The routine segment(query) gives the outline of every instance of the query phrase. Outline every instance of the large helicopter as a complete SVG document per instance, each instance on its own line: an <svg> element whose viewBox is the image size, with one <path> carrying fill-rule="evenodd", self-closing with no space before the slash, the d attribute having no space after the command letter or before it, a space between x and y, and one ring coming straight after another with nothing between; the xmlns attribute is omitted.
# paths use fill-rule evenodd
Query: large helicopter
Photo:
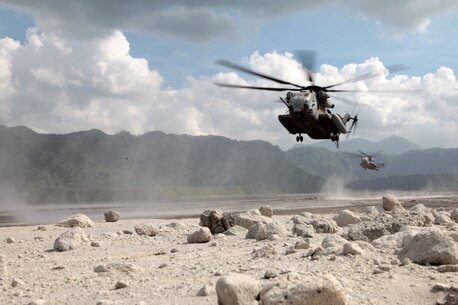
<svg viewBox="0 0 458 305"><path fill-rule="evenodd" d="M330 100L330 96L326 93L351 92L369 92L360 90L342 90L333 88L344 84L351 83L375 77L386 73L386 71L376 71L364 74L357 77L329 85L323 87L315 84L313 71L314 55L313 51L305 51L296 51L296 56L302 64L308 80L311 84L307 86L300 85L276 78L238 65L225 60L217 60L217 64L266 79L276 82L280 84L292 86L293 87L269 87L249 86L219 83L214 84L224 87L275 91L288 91L285 98L280 97L281 102L285 104L288 109L288 114L279 115L278 118L280 122L291 134L296 135L296 142L302 142L303 138L302 134L306 134L313 139L331 139L339 148L339 140L340 134L348 134L355 130L358 122L358 115L353 116L348 113L342 116L331 112L329 108L334 108L334 104ZM405 70L407 67L397 64L387 68L389 73ZM380 92L397 93L406 91L384 90L371 90L371 92ZM332 97L353 105L362 105L344 98L340 98ZM349 129L345 126L352 121Z"/></svg>
<svg viewBox="0 0 458 305"><path fill-rule="evenodd" d="M381 150L380 152L372 153L365 153L361 151L358 151L358 153L347 153L347 157L352 158L359 158L361 159L360 166L365 170L374 170L378 171L380 169L384 167L384 163L377 163L373 160L377 155L381 153Z"/></svg>

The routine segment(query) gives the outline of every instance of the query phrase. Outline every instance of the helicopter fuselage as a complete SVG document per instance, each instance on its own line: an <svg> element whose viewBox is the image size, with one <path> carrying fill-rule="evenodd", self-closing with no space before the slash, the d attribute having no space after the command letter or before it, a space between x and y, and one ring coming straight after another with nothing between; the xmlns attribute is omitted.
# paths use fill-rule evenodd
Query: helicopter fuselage
<svg viewBox="0 0 458 305"><path fill-rule="evenodd" d="M288 114L278 116L279 122L292 134L306 134L313 139L330 139L338 143L340 134L348 132L345 125L351 117L347 113L343 118L339 115L331 113L329 109L335 106L329 102L329 96L324 92L320 91L316 92L309 90L298 92L288 92L285 102L289 109ZM301 138L297 138L298 142Z"/></svg>
<svg viewBox="0 0 458 305"><path fill-rule="evenodd" d="M372 157L361 157L361 159L360 166L366 170L374 170L378 171L380 168L384 167L384 163L378 163L378 164L374 161Z"/></svg>

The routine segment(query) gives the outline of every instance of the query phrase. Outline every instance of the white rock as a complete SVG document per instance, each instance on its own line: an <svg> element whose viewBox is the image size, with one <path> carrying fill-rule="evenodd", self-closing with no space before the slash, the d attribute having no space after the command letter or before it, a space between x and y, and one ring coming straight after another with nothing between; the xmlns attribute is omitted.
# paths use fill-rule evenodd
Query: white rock
<svg viewBox="0 0 458 305"><path fill-rule="evenodd" d="M270 258L275 257L279 255L279 252L276 247L270 244L267 244L267 245L263 247L258 249L254 249L252 252L252 257L256 259L257 258Z"/></svg>
<svg viewBox="0 0 458 305"><path fill-rule="evenodd" d="M208 284L205 285L199 289L196 295L199 296L207 296L211 294L214 290L214 287L212 285Z"/></svg>
<svg viewBox="0 0 458 305"><path fill-rule="evenodd" d="M233 217L235 220L235 224L239 226L241 226L247 229L259 222L271 222L272 220L271 218L261 215L260 211L256 209L245 212L233 215Z"/></svg>
<svg viewBox="0 0 458 305"><path fill-rule="evenodd" d="M46 304L46 300L42 299L36 299L38 300L34 300L28 303L27 305L44 305Z"/></svg>
<svg viewBox="0 0 458 305"><path fill-rule="evenodd" d="M323 238L321 245L323 248L338 247L342 246L343 244L347 242L347 240L337 235L328 235Z"/></svg>
<svg viewBox="0 0 458 305"><path fill-rule="evenodd" d="M245 236L247 232L247 230L246 228L241 226L236 225L230 228L222 234L224 234L230 236Z"/></svg>
<svg viewBox="0 0 458 305"><path fill-rule="evenodd" d="M308 224L302 223L295 223L292 229L293 234L303 237L312 237L315 232L315 230L313 226Z"/></svg>
<svg viewBox="0 0 458 305"><path fill-rule="evenodd" d="M16 242L14 238L10 237L6 238L5 242L6 240L6 243L15 243Z"/></svg>
<svg viewBox="0 0 458 305"><path fill-rule="evenodd" d="M388 194L382 197L382 201L383 209L386 211L391 211L397 209L403 209L403 208L401 204L395 196L391 194Z"/></svg>
<svg viewBox="0 0 458 305"><path fill-rule="evenodd" d="M286 235L287 233L286 229L278 222L274 221L267 223L263 222L259 222L249 228L245 238L250 239L262 240L267 239L271 236L276 234L277 235Z"/></svg>
<svg viewBox="0 0 458 305"><path fill-rule="evenodd" d="M451 220L456 221L454 222L458 223L458 208L456 208L452 210L450 214L450 216Z"/></svg>
<svg viewBox="0 0 458 305"><path fill-rule="evenodd" d="M273 211L271 207L269 206L261 206L259 209L260 214L267 217L271 218L273 215Z"/></svg>
<svg viewBox="0 0 458 305"><path fill-rule="evenodd" d="M84 231L79 227L74 227L60 235L54 242L54 249L61 251L66 251L77 248L88 243L89 240Z"/></svg>
<svg viewBox="0 0 458 305"><path fill-rule="evenodd" d="M87 216L83 214L75 214L68 218L59 222L56 226L69 227L78 227L82 228L87 227L93 227L94 225L93 221Z"/></svg>
<svg viewBox="0 0 458 305"><path fill-rule="evenodd" d="M434 224L439 225L441 225L446 224L451 222L451 218L447 215L442 213L440 213L435 217L434 222Z"/></svg>
<svg viewBox="0 0 458 305"><path fill-rule="evenodd" d="M212 237L212 235L209 228L206 227L202 227L200 228L194 232L188 235L187 238L188 243L204 243L210 241L210 240Z"/></svg>
<svg viewBox="0 0 458 305"><path fill-rule="evenodd" d="M275 305L279 304L298 305L346 305L346 299L345 290L336 278L329 274L317 275L310 274L306 275L294 273L290 273L275 280L272 284L268 284L260 293L260 300L263 305Z"/></svg>
<svg viewBox="0 0 458 305"><path fill-rule="evenodd" d="M337 224L338 226L343 227L361 222L361 218L358 216L353 212L349 210L345 209L346 210L341 210L333 219Z"/></svg>
<svg viewBox="0 0 458 305"><path fill-rule="evenodd" d="M218 301L218 305L258 305L257 299L260 292L262 288L261 284L255 279L249 276L241 274L232 274L219 278L216 284L216 292Z"/></svg>
<svg viewBox="0 0 458 305"><path fill-rule="evenodd" d="M324 217L319 217L321 218L314 218L306 222L314 227L316 233L335 233L338 231L338 227L335 221Z"/></svg>
<svg viewBox="0 0 458 305"><path fill-rule="evenodd" d="M412 238L404 247L399 254L399 259L408 258L413 262L424 265L429 264L435 265L456 264L458 263L458 244L445 232L436 228L428 228L428 230L423 230Z"/></svg>
<svg viewBox="0 0 458 305"><path fill-rule="evenodd" d="M309 249L310 247L310 240L309 238L306 238L302 241L297 241L295 245L295 249Z"/></svg>
<svg viewBox="0 0 458 305"><path fill-rule="evenodd" d="M345 255L350 255L348 254L355 255L362 255L365 253L357 243L350 243L348 242L344 244L343 247L342 253Z"/></svg>
<svg viewBox="0 0 458 305"><path fill-rule="evenodd" d="M150 223L145 223L137 225L134 228L136 232L138 235L155 236L159 233L159 230L154 224Z"/></svg>

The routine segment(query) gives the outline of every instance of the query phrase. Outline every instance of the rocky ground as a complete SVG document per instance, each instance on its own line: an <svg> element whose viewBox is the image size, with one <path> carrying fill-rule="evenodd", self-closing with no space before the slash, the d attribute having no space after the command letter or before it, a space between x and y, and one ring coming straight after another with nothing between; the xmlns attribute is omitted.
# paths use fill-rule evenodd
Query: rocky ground
<svg viewBox="0 0 458 305"><path fill-rule="evenodd" d="M297 304L458 304L458 209L454 206L429 208L416 202L402 205L393 196L387 196L376 205L361 211L343 210L324 214L303 212L292 215L277 215L268 207L237 214L224 214L217 211L207 211L199 218L181 219L122 219L122 215L111 213L94 222L82 215L67 219L56 225L9 227L0 228L0 304L219 304Z"/></svg>

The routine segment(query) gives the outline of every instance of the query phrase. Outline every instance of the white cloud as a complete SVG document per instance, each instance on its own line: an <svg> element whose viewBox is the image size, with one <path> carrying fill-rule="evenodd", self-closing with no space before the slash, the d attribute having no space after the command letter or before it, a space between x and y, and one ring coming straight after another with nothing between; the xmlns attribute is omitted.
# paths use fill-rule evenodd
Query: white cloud
<svg viewBox="0 0 458 305"><path fill-rule="evenodd" d="M79 38L90 38L103 36L115 29L177 38L198 42L221 39L229 39L246 34L247 29L258 28L265 20L290 15L313 9L324 7L336 7L353 11L372 20L397 35L408 32L426 33L432 18L439 14L457 10L458 4L455 0L410 0L406 1L390 0L381 1L355 0L324 0L320 1L308 0L293 0L286 3L276 0L227 1L201 0L197 1L179 0L170 1L138 0L125 1L121 0L99 0L95 1L77 0L64 2L57 0L44 0L40 1L28 0L0 0L3 5L17 10L24 11L35 17L37 26L48 32L53 32Z"/></svg>
<svg viewBox="0 0 458 305"><path fill-rule="evenodd" d="M221 67L221 72L205 78L188 78L183 89L162 89L162 75L148 67L147 60L130 56L129 43L121 31L115 31L106 37L89 41L67 40L53 34L45 34L31 29L24 45L8 38L0 40L0 123L11 126L25 125L40 131L60 133L97 128L109 133L127 130L136 134L157 130L173 133L186 133L196 135L216 134L238 139L263 139L287 148L296 143L278 121L277 116L287 111L284 105L272 102L280 95L275 92L230 89L217 87L211 82L220 82L236 84L277 85L270 81L240 75ZM344 85L338 88L379 89L408 89L423 90L418 94L346 94L341 96L371 105L361 109L358 136L370 139L378 139L394 134L406 137L423 146L458 146L457 112L458 108L458 85L452 68L441 67L433 73L415 77L382 75L367 81ZM305 76L298 63L288 53L282 54L275 52L264 54L255 52L244 60L247 65L261 72L299 84L305 84ZM372 71L385 68L379 58L370 58L364 62L348 64L340 68L322 64L316 75L318 85L327 85L345 80ZM334 111L342 114L346 111L356 113L355 109L336 100Z"/></svg>

